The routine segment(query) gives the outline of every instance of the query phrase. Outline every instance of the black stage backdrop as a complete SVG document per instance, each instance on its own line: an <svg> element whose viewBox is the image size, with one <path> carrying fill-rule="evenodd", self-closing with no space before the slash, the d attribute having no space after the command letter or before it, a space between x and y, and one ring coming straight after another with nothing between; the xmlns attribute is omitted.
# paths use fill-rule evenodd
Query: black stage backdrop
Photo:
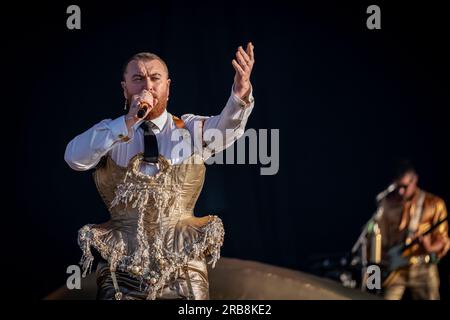
<svg viewBox="0 0 450 320"><path fill-rule="evenodd" d="M392 162L397 157L411 157L419 170L421 186L450 202L449 173L449 52L445 45L449 38L447 13L439 2L364 2L346 3L316 1L226 2L122 1L116 2L62 1L30 4L17 2L3 10L2 27L5 58L3 81L8 84L4 99L4 156L5 185L14 194L6 198L4 212L3 273L12 286L32 298L41 298L66 282L66 266L78 263L81 253L77 245L77 230L85 224L107 221L108 213L96 191L90 172L74 172L63 160L66 145L75 136L105 118L114 118L122 114L121 68L124 61L136 52L145 51L157 53L168 63L172 84L168 111L179 116L186 113L212 115L220 112L230 93L234 72L231 63L236 47L250 41L254 42L256 62L252 78L256 105L246 128L280 130L279 173L271 176L260 176L260 165L208 165L205 186L196 207L196 215L219 214L227 230L222 256L256 260L308 272L313 256L334 255L350 250L364 224L375 210L374 196L387 186ZM367 8L372 3L381 7L381 31L366 28ZM81 30L68 30L66 8L73 3L81 7ZM448 298L449 257L440 264L443 297Z"/></svg>

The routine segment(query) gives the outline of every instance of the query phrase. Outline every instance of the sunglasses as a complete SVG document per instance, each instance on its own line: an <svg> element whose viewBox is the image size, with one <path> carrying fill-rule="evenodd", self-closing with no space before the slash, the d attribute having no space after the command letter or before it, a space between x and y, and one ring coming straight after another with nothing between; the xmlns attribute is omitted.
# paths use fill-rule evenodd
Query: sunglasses
<svg viewBox="0 0 450 320"><path fill-rule="evenodd" d="M396 188L397 190L402 188L406 188L405 189L409 187L414 181L412 181L407 184L397 184L397 188Z"/></svg>

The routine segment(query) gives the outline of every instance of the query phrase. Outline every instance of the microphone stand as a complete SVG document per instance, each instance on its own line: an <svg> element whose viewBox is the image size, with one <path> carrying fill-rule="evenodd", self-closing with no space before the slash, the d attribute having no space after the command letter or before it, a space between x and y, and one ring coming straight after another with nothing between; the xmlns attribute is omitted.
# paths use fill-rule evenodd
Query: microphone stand
<svg viewBox="0 0 450 320"><path fill-rule="evenodd" d="M360 251L362 268L361 269L361 291L366 291L366 283L368 275L367 274L368 261L367 254L367 235L370 224L374 223L379 220L382 216L384 210L382 205L380 205L381 201L378 201L377 205L377 209L373 215L364 226L361 233L356 242L353 246L351 251L354 255L359 249Z"/></svg>

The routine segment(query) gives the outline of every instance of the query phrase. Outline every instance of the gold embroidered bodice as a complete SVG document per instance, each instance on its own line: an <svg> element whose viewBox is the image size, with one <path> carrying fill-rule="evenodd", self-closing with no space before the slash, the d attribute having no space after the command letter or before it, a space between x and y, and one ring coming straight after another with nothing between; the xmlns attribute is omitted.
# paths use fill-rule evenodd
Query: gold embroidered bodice
<svg viewBox="0 0 450 320"><path fill-rule="evenodd" d="M110 265L111 272L120 269L141 280L143 287L149 294L149 298L153 299L175 273L192 259L208 257L213 266L220 257L220 248L223 242L224 232L221 220L216 216L195 217L193 211L204 182L205 166L200 156L195 153L181 163L172 166L166 158L160 155L158 160L159 172L153 177L140 172L143 156L140 152L130 160L127 167L118 166L108 155L94 173L94 177L97 188L111 215L111 219L105 223L97 225L87 225L79 230L79 243L83 251L82 263L85 275L90 270L93 260L91 246L95 248Z"/></svg>

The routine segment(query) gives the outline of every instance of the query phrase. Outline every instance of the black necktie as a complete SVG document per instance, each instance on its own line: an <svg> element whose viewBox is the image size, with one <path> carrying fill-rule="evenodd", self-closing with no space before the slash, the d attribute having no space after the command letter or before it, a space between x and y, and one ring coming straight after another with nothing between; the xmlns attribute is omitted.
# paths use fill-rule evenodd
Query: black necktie
<svg viewBox="0 0 450 320"><path fill-rule="evenodd" d="M140 126L144 131L144 161L152 163L157 163L159 153L158 150L158 146L156 137L151 128L154 125L149 121L144 121Z"/></svg>

